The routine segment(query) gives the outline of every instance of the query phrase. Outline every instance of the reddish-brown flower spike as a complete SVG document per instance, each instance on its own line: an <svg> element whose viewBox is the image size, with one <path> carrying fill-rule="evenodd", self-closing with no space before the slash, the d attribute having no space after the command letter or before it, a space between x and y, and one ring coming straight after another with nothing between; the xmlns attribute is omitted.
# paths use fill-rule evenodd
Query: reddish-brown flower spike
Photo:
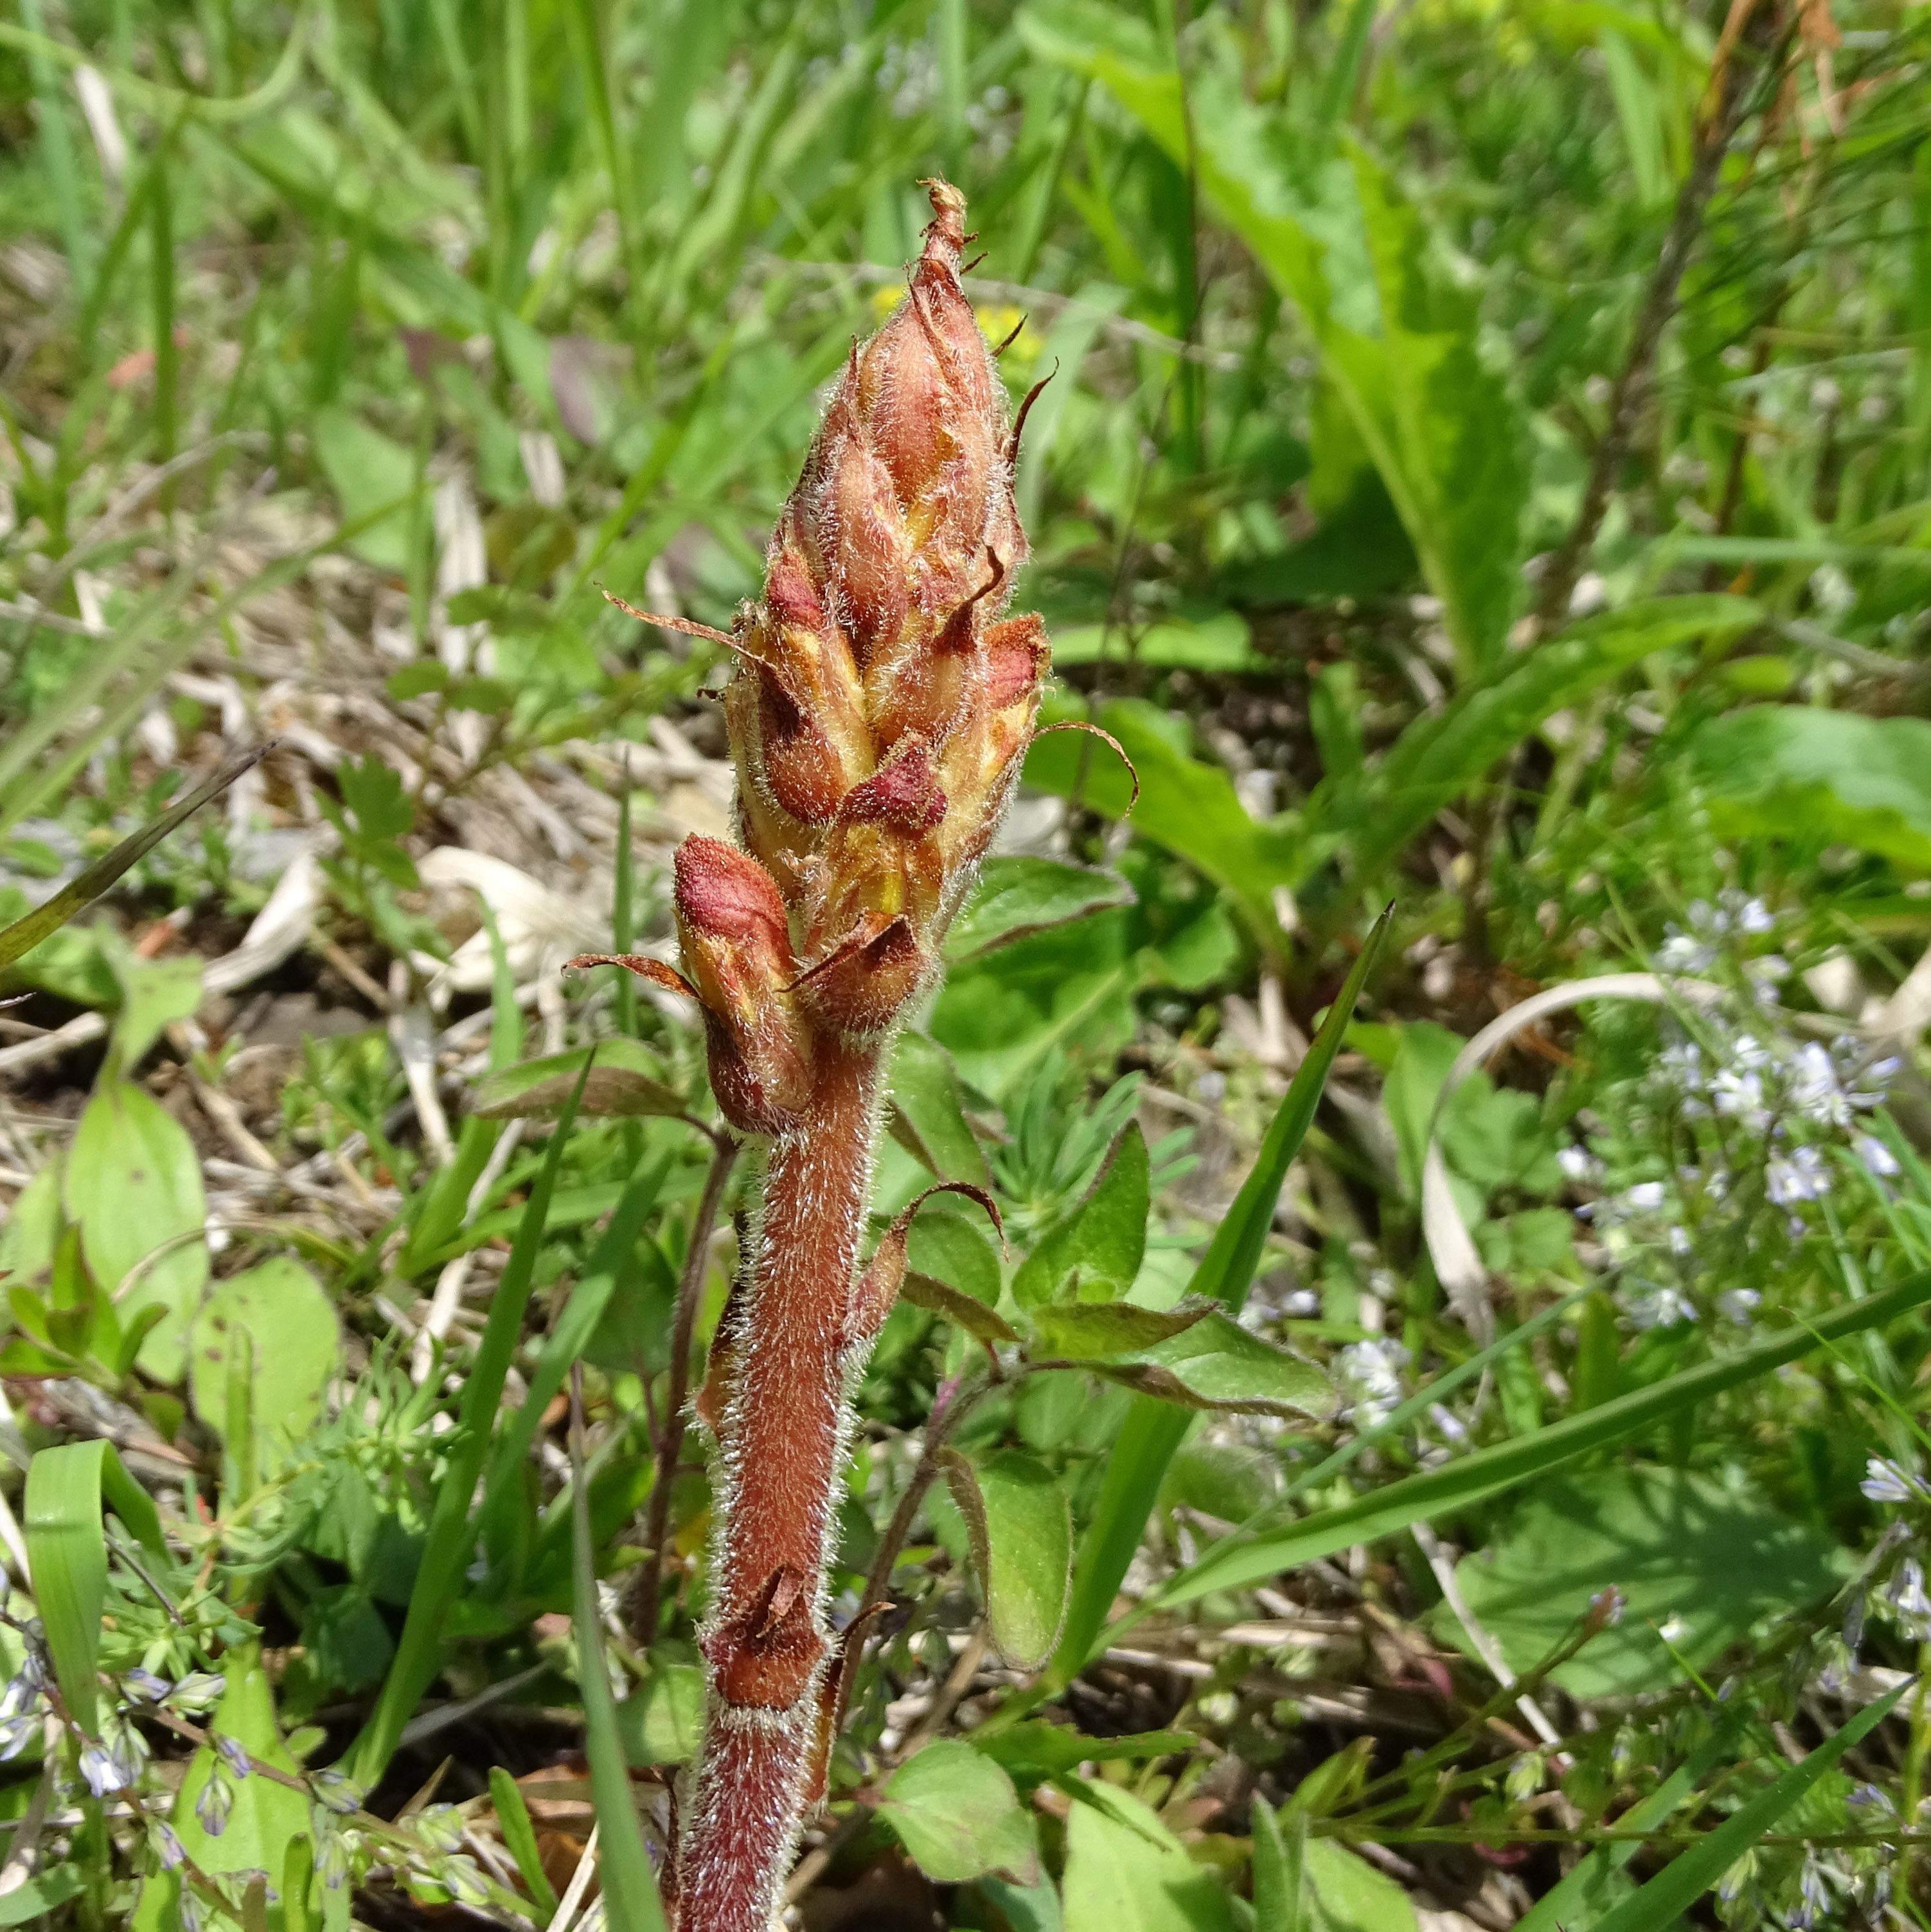
<svg viewBox="0 0 1931 1932"><path fill-rule="evenodd" d="M761 1196L697 1413L717 1438L711 1610L700 1635L710 1684L706 1732L672 1888L680 1932L766 1932L805 1808L821 1795L837 1691L825 1599L848 1388L898 1286L904 1234L888 1238L861 1282L857 1273L885 1058L895 1027L937 972L944 934L995 832L1033 725L1048 652L1039 619L1003 615L1026 547L1013 494L1014 435L1005 388L960 282L966 204L948 183L927 183L934 214L904 301L870 340L854 345L769 548L763 596L739 612L724 716L738 776L737 845L692 838L677 856L675 898L684 972L706 1014L711 1078L721 1112L741 1130L769 1136Z"/></svg>

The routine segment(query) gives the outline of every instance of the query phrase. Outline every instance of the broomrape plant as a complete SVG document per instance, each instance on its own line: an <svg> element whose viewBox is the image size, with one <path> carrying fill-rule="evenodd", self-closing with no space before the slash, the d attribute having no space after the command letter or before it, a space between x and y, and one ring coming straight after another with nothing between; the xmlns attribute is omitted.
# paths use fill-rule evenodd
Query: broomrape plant
<svg viewBox="0 0 1931 1932"><path fill-rule="evenodd" d="M858 1266L889 1045L908 1006L938 974L940 944L999 824L1033 725L1048 649L1039 616L1002 617L1013 572L1027 554L1012 488L1018 438L994 363L959 284L966 201L948 182L927 184L934 214L905 298L871 339L854 346L769 548L763 595L719 640L736 656L724 707L736 772L739 845L694 836L676 854L675 903L684 972L636 956L618 962L693 998L704 1013L712 1090L727 1121L766 1144L749 1250L696 1406L718 1448L713 1604L700 1638L709 1684L705 1737L674 1886L680 1923L710 1932L763 1932L807 1808L824 1794L840 1674L826 1602L836 1489L850 1423L847 1397L903 1282L912 1205L896 1219L862 1272Z"/></svg>

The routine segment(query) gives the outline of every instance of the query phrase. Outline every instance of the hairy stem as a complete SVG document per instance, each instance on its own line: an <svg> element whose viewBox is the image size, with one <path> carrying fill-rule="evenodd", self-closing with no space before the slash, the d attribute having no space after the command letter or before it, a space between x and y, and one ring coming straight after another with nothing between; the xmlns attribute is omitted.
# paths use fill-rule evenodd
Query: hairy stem
<svg viewBox="0 0 1931 1932"><path fill-rule="evenodd" d="M719 1524L713 1560L714 1606L702 1640L712 1681L706 1732L680 1872L679 1922L694 1932L766 1932L797 1836L820 1744L820 1694L832 1649L824 1615L825 1577L847 1424L845 1394L853 1352L851 1293L869 1183L880 1058L879 1047L846 1045L822 1054L801 1124L771 1144L736 1335L756 1340L727 1366L730 1391L719 1427Z"/></svg>

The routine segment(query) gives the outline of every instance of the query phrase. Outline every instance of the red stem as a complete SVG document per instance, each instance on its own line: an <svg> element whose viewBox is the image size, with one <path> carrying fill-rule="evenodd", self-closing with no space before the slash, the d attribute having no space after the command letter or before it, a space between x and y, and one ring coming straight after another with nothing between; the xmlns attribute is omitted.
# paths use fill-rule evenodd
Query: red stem
<svg viewBox="0 0 1931 1932"><path fill-rule="evenodd" d="M748 1300L738 1332L756 1344L726 1371L731 1386L720 1432L718 1530L713 1546L713 1609L702 1638L712 1683L707 1725L679 1874L679 1932L767 1932L799 1829L820 1742L820 1694L832 1648L825 1618L825 1572L833 1544L835 1496L844 1444L851 1292L868 1193L880 1056L878 1048L822 1042L810 1101L799 1128L772 1142L746 1280Z"/></svg>

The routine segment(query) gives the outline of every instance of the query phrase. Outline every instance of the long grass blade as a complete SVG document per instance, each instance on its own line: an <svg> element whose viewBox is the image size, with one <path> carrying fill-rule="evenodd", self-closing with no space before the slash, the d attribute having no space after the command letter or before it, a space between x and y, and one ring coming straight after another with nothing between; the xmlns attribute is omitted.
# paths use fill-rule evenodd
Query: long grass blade
<svg viewBox="0 0 1931 1932"><path fill-rule="evenodd" d="M117 1514L149 1554L165 1564L166 1558L155 1504L127 1474L111 1444L98 1439L42 1449L28 1465L23 1529L32 1586L47 1646L67 1709L85 1730L94 1731L98 1713L97 1671L108 1567L103 1505Z"/></svg>
<svg viewBox="0 0 1931 1932"><path fill-rule="evenodd" d="M595 1055L592 1055L557 1123L547 1154L530 1192L470 1371L401 1638L371 1714L343 1762L346 1774L366 1786L375 1784L392 1756L415 1705L440 1669L448 1616L464 1584L471 1547L471 1505L488 1450L504 1385L520 1335L533 1284L534 1270L562 1158Z"/></svg>
<svg viewBox="0 0 1931 1932"><path fill-rule="evenodd" d="M1792 1808L1849 1751L1888 1716L1915 1680L1907 1680L1861 1711L1824 1742L1662 1870L1594 1925L1594 1932L1664 1932Z"/></svg>
<svg viewBox="0 0 1931 1932"><path fill-rule="evenodd" d="M1468 1508L1590 1452L1626 1443L1670 1418L1687 1412L1804 1355L1825 1342L1879 1327L1931 1300L1931 1273L1923 1273L1844 1307L1815 1323L1784 1331L1753 1348L1679 1374L1532 1432L1479 1450L1441 1468L1405 1478L1195 1565L1162 1593L1167 1606L1195 1600L1212 1591L1239 1588L1359 1543L1371 1542L1447 1511Z"/></svg>
<svg viewBox="0 0 1931 1932"><path fill-rule="evenodd" d="M135 864L193 813L218 796L274 747L272 741L229 764L154 820L121 842L33 910L0 932L0 968L12 964L79 914L107 890Z"/></svg>
<svg viewBox="0 0 1931 1932"><path fill-rule="evenodd" d="M572 1389L571 1443L574 1627L593 1804L599 1829L601 1888L607 1921L614 1932L665 1932L666 1922L631 1791L628 1767L619 1734L604 1651L583 1448L580 1380Z"/></svg>
<svg viewBox="0 0 1931 1932"><path fill-rule="evenodd" d="M1045 1681L1051 1688L1063 1688L1086 1664L1152 1513L1168 1465L1196 1418L1191 1412L1145 1397L1138 1397L1115 1445L1092 1525L1081 1546L1066 1628ZM1378 920L1272 1122L1254 1166L1193 1276L1189 1292L1240 1310L1258 1267L1287 1172L1312 1124L1330 1070L1388 928L1392 907Z"/></svg>

